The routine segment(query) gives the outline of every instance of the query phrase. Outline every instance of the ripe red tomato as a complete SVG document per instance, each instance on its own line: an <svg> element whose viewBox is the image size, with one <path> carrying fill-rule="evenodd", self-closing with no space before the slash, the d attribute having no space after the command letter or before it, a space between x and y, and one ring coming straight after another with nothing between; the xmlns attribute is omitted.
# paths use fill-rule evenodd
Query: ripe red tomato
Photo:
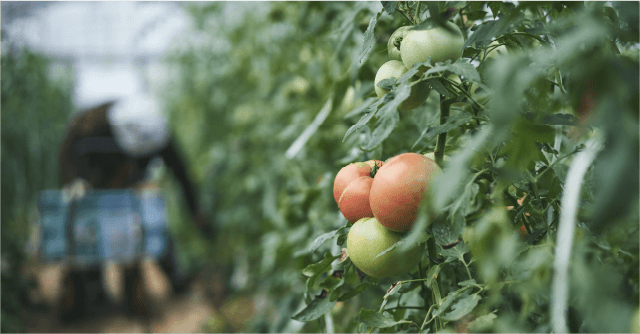
<svg viewBox="0 0 640 334"><path fill-rule="evenodd" d="M370 161L353 163L347 166L343 167L337 175L334 184L334 198L341 212L349 222L353 223L362 218L369 217L373 217L369 202L369 193L373 179L371 176L371 170L375 165L382 166L384 162L376 160L368 160Z"/></svg>
<svg viewBox="0 0 640 334"><path fill-rule="evenodd" d="M428 188L429 182L434 174L442 169L432 160L422 155L415 153L403 153L389 160L378 171L372 183L369 199L373 214L382 225L392 231L405 232L411 228L416 219L418 206Z"/></svg>
<svg viewBox="0 0 640 334"><path fill-rule="evenodd" d="M339 204L340 197L345 189L351 182L360 177L365 176L370 176L371 169L376 162L379 167L385 163L378 160L370 160L366 162L360 162L352 163L342 168L338 173L335 178L333 191L335 201Z"/></svg>
<svg viewBox="0 0 640 334"><path fill-rule="evenodd" d="M351 182L347 187L346 187L341 196L338 203L339 208L343 215L349 222L353 223L362 218L374 216L369 203L369 195L372 183L374 179L369 176L362 176Z"/></svg>

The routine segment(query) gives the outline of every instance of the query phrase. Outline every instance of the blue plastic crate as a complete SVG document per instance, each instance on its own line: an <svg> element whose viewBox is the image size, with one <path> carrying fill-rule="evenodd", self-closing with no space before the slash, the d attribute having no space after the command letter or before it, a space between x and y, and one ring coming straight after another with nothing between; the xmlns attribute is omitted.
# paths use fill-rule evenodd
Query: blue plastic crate
<svg viewBox="0 0 640 334"><path fill-rule="evenodd" d="M62 190L47 190L40 193L38 204L41 220L41 254L46 261L56 261L64 259L69 254L67 232L68 219L73 219L74 232L73 237L74 257L76 265L85 266L98 265L109 259L120 263L130 263L142 257L160 257L166 252L168 233L164 200L159 192L145 192L138 194L130 190L94 190L89 192L75 203L75 211L70 215L70 203L64 199Z"/></svg>

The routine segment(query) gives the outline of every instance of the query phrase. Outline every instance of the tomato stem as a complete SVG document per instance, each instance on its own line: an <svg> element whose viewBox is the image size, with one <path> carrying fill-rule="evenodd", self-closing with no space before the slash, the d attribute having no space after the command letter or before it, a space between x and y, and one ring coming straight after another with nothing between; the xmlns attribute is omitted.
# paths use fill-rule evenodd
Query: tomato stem
<svg viewBox="0 0 640 334"><path fill-rule="evenodd" d="M437 139L436 148L434 152L435 162L440 166L442 166L445 148L447 132L442 132L444 133L439 134ZM445 95L441 95L441 99L440 103L441 107L440 114L440 125L445 124L446 120L449 116L450 103L443 103L445 99Z"/></svg>

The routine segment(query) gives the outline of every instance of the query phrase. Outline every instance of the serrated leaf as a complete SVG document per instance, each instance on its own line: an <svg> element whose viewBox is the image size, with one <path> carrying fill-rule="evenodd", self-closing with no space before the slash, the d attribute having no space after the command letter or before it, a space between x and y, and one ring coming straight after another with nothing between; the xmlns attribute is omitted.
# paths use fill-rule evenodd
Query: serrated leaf
<svg viewBox="0 0 640 334"><path fill-rule="evenodd" d="M458 237L448 226L441 224L435 224L432 228L432 233L435 239L436 243L443 245L451 244L458 241Z"/></svg>
<svg viewBox="0 0 640 334"><path fill-rule="evenodd" d="M404 321L395 321L391 315L387 312L380 313L374 310L361 309L358 316L360 321L369 327L380 328L386 328L394 326L399 324L410 323L410 321L402 320Z"/></svg>
<svg viewBox="0 0 640 334"><path fill-rule="evenodd" d="M472 33L464 44L463 49L469 46L472 46L478 48L482 48L491 43L492 40L496 37L501 36L508 32L513 30L513 26L519 25L524 17L522 12L516 12L508 16L502 13L497 14L498 19L493 21L488 21L480 24L476 30ZM494 16L496 12L490 3L489 6L494 14Z"/></svg>
<svg viewBox="0 0 640 334"><path fill-rule="evenodd" d="M358 286L354 289L342 295L338 298L338 301L342 302L350 299L360 294L370 287L372 284L368 282L364 282Z"/></svg>
<svg viewBox="0 0 640 334"><path fill-rule="evenodd" d="M397 3L396 1L381 1L382 5L383 6L385 11L391 15L394 13L396 9Z"/></svg>
<svg viewBox="0 0 640 334"><path fill-rule="evenodd" d="M343 143L348 136L352 133L356 131L361 127L368 124L371 119L378 113L378 107L382 104L391 99L391 96L388 94L383 97L379 99L367 108L364 115L360 119L357 123L350 127L343 138Z"/></svg>
<svg viewBox="0 0 640 334"><path fill-rule="evenodd" d="M451 262L455 260L465 261L464 260L463 258L464 254L465 254L469 252L469 247L467 243L461 243L463 242L459 243L455 246L449 249L442 249L441 254L447 258L446 262Z"/></svg>
<svg viewBox="0 0 640 334"><path fill-rule="evenodd" d="M393 295L397 293L398 291L402 286L402 282L397 282L393 284L384 296L383 299L387 299L388 297Z"/></svg>
<svg viewBox="0 0 640 334"><path fill-rule="evenodd" d="M490 1L488 4L488 6L491 10L494 19L495 19L499 13L500 7L502 2L500 1Z"/></svg>
<svg viewBox="0 0 640 334"><path fill-rule="evenodd" d="M382 13L380 10L376 15L372 17L370 21L367 29L364 34L364 40L360 54L359 59L361 61L373 46L375 41L374 34L374 30L378 19Z"/></svg>
<svg viewBox="0 0 640 334"><path fill-rule="evenodd" d="M311 301L306 307L291 318L291 319L302 322L307 322L315 320L319 318L323 315L331 310L335 305L338 301L331 301L330 298L324 297L326 298L316 298Z"/></svg>
<svg viewBox="0 0 640 334"><path fill-rule="evenodd" d="M481 84L481 78L479 73L471 63L465 61L459 60L451 64L449 61L442 63L438 63L427 71L424 75L428 75L434 73L438 73L446 71L450 71L475 83Z"/></svg>
<svg viewBox="0 0 640 334"><path fill-rule="evenodd" d="M336 259L340 257L340 255L334 257L330 252L326 252L323 259L319 262L314 264L309 265L302 270L302 274L308 277L316 276L328 271L331 269L331 263Z"/></svg>
<svg viewBox="0 0 640 334"><path fill-rule="evenodd" d="M494 319L498 317L493 313L489 313L491 314L484 315L477 318L468 324L468 328L469 332L488 332L488 331L493 325Z"/></svg>
<svg viewBox="0 0 640 334"><path fill-rule="evenodd" d="M378 82L377 86L384 89L390 90L394 88L397 81L398 80L394 77L390 77L390 78L385 79Z"/></svg>
<svg viewBox="0 0 640 334"><path fill-rule="evenodd" d="M466 280L458 283L458 285L462 286L462 287L471 285L475 285L477 284L475 280L476 279L469 279L471 280Z"/></svg>
<svg viewBox="0 0 640 334"><path fill-rule="evenodd" d="M376 123L376 127L368 143L361 148L364 150L369 151L379 145L383 140L387 138L392 131L399 120L399 115L397 109L400 104L407 98L410 96L411 88L408 84L401 85L395 90L387 94L385 97L389 96L393 99L386 103L379 111L380 117Z"/></svg>
<svg viewBox="0 0 640 334"><path fill-rule="evenodd" d="M459 299L457 303L452 306L452 311L444 315L441 319L448 321L455 321L460 319L471 312L477 305L481 298L478 294L474 294L472 295L468 295Z"/></svg>
<svg viewBox="0 0 640 334"><path fill-rule="evenodd" d="M344 279L334 277L330 275L329 274L319 285L320 287L325 289L330 292L344 284Z"/></svg>
<svg viewBox="0 0 640 334"><path fill-rule="evenodd" d="M321 235L316 238L312 243L309 249L309 253L313 253L318 247L326 241L333 238L337 235L342 231L348 227L345 226L338 229Z"/></svg>
<svg viewBox="0 0 640 334"><path fill-rule="evenodd" d="M451 292L443 299L441 304L439 308L433 311L432 315L434 316L432 317L436 317L443 313L453 302L458 296L461 293L459 289L458 291Z"/></svg>
<svg viewBox="0 0 640 334"><path fill-rule="evenodd" d="M436 279L441 269L441 265L439 264L435 265L433 265L429 270L426 275L426 279L427 277L429 279L428 283L428 287L431 288L433 283ZM430 256L434 257L434 255L430 254Z"/></svg>
<svg viewBox="0 0 640 334"><path fill-rule="evenodd" d="M441 95L443 95L448 98L452 97L452 95L450 91L436 78L434 78L426 80L432 87L434 89Z"/></svg>
<svg viewBox="0 0 640 334"><path fill-rule="evenodd" d="M448 132L461 126L472 121L474 117L468 113L460 113L455 115L449 116L444 124L435 126L433 127L429 127L425 130L423 132L419 138L414 144L413 147L414 147L424 139L429 140L442 133Z"/></svg>

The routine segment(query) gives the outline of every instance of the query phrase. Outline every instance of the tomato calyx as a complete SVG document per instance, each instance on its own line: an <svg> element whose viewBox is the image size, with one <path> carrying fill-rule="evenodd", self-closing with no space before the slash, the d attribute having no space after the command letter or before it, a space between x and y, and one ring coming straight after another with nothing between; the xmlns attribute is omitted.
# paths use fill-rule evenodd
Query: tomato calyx
<svg viewBox="0 0 640 334"><path fill-rule="evenodd" d="M382 164L381 162L375 162L374 160L374 163L371 169L370 173L370 177L373 178L374 178L378 170L381 168Z"/></svg>

